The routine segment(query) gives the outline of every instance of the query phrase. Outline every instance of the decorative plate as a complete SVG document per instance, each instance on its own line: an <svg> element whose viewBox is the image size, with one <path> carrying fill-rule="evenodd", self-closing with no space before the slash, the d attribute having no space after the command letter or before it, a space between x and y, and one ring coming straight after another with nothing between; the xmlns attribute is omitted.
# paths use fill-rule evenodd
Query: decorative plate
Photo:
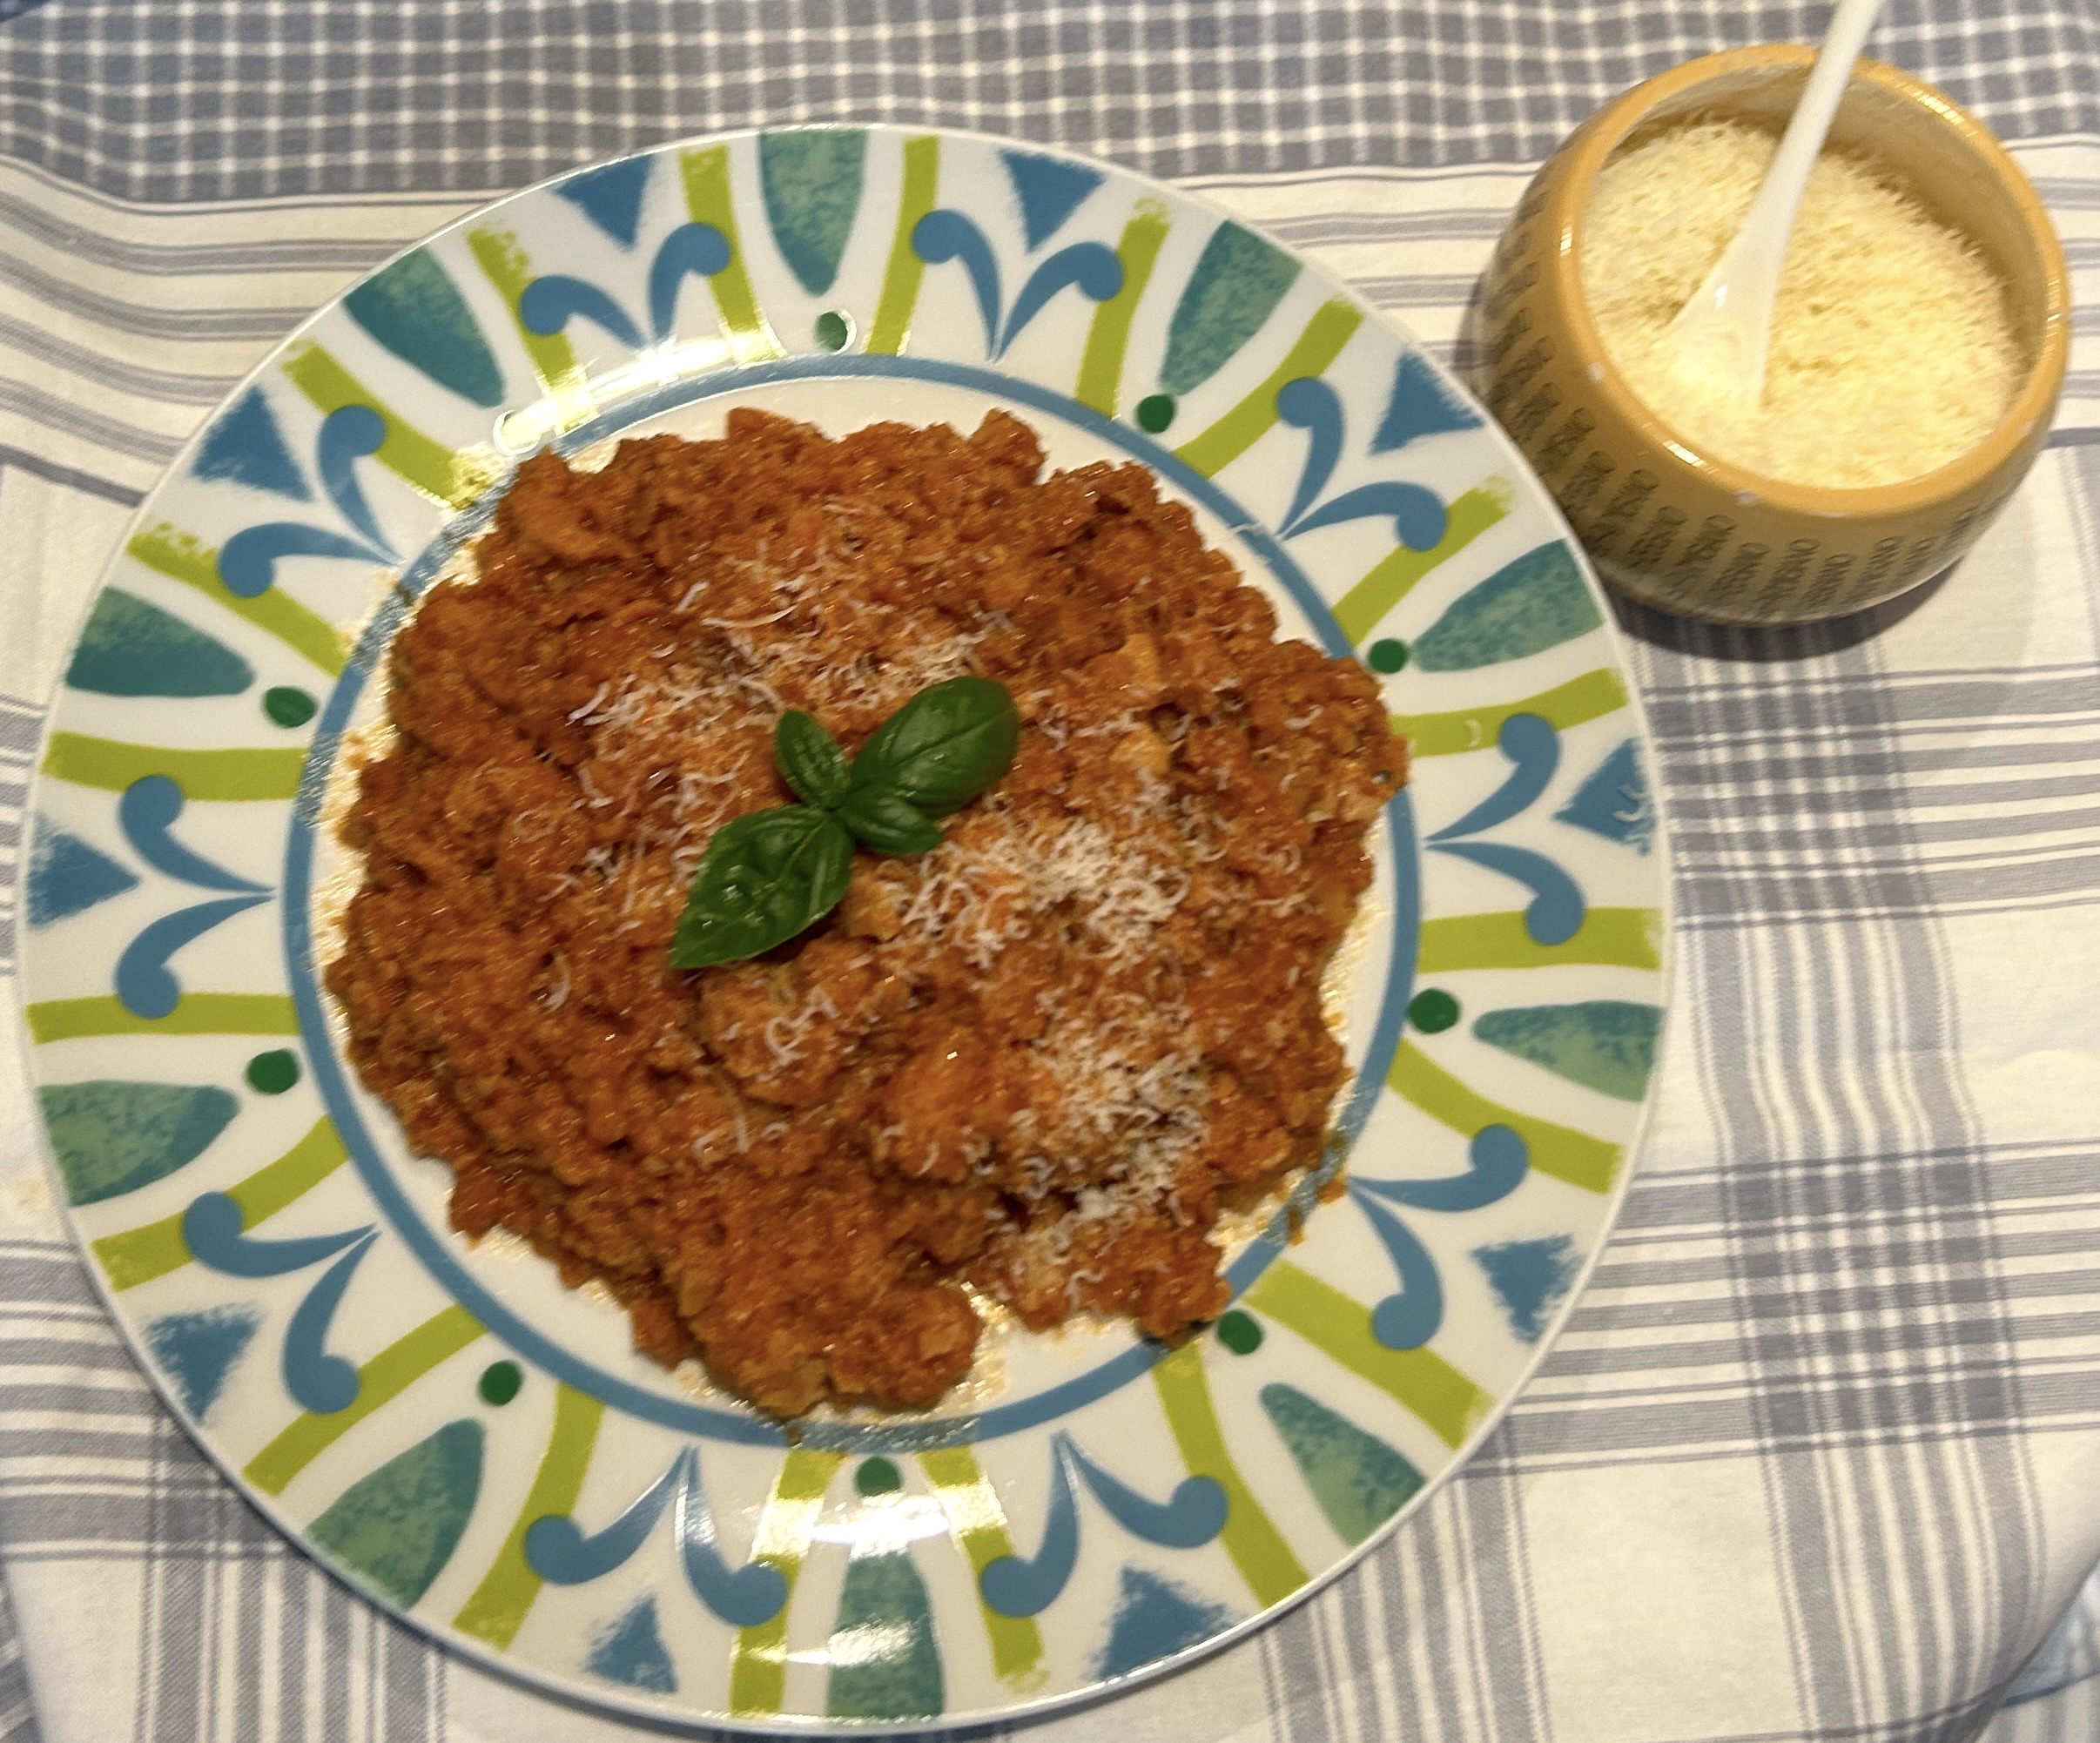
<svg viewBox="0 0 2100 1743"><path fill-rule="evenodd" d="M1041 1711L1126 1686L1234 1639L1350 1565L1478 1443L1536 1363L1612 1219L1641 1120L1662 1012L1665 884L1637 715L1596 588L1545 494L1463 391L1396 329L1322 273L1204 203L1100 165L963 134L876 128L781 131L669 146L507 198L378 270L299 331L236 393L146 502L79 636L43 750L24 890L27 1026L56 1174L115 1319L203 1447L288 1535L370 1597L456 1648L565 1694L654 1719L764 1727L955 1724ZM447 1226L448 1169L416 1157L345 1066L315 975L316 897L344 868L319 816L345 734L379 710L373 674L407 605L479 527L517 458L549 441L574 452L641 426L710 435L733 404L755 402L841 432L880 416L969 427L1000 404L1040 432L1055 464L1136 456L1275 602L1287 629L1381 674L1415 768L1379 830L1369 930L1344 999L1354 1080L1337 1106L1347 1191L1292 1225L1284 1213L1231 1260L1232 1310L1177 1350L1109 1331L1008 1340L997 1381L926 1417L823 1417L792 1436L699 1381L634 1355L623 1314L501 1242L472 1249Z"/></svg>

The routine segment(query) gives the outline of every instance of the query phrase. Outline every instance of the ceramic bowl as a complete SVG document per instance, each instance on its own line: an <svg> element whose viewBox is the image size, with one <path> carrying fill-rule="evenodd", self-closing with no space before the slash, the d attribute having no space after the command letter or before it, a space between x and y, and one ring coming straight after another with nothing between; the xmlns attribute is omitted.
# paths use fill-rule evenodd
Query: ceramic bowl
<svg viewBox="0 0 2100 1743"><path fill-rule="evenodd" d="M1584 299L1578 267L1586 207L1598 172L1616 151L1686 118L1726 118L1783 127L1814 57L1800 45L1764 45L1712 55L1674 68L1629 91L1581 125L1543 166L1523 198L1491 264L1478 310L1486 400L1552 493L1604 578L1635 598L1673 613L1752 625L1804 622L1851 613L1901 594L1947 569L1975 542L2023 477L2045 440L2065 370L2071 329L2071 294L2061 249L2044 207L2025 175L1987 129L1941 93L1890 65L1862 59L1831 129L1833 146L1873 156L1932 213L1967 233L1998 271L2028 374L1996 428L1969 451L1924 475L1882 488L1827 488L1770 479L1706 454L1639 400L1608 358Z"/></svg>

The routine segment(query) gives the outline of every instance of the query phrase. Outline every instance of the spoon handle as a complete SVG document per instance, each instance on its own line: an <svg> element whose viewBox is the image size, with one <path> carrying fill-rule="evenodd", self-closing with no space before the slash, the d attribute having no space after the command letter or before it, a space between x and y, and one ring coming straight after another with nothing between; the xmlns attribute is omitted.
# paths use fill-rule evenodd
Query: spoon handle
<svg viewBox="0 0 2100 1743"><path fill-rule="evenodd" d="M1825 39L1780 145L1745 222L1765 216L1784 235L1789 235L1808 178L1867 37L1881 7L1882 0L1839 0Z"/></svg>
<svg viewBox="0 0 2100 1743"><path fill-rule="evenodd" d="M1720 337L1724 328L1736 354L1732 360L1746 395L1753 401L1761 395L1773 310L1790 239L1806 184L1883 0L1838 0L1825 39L1769 168L1734 238L1676 320L1680 336L1696 325Z"/></svg>

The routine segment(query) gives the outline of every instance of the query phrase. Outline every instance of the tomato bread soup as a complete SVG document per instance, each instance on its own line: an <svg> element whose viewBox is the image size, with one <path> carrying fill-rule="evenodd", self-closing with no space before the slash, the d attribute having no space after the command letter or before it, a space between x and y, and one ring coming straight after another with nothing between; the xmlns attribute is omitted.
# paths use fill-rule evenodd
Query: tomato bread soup
<svg viewBox="0 0 2100 1743"><path fill-rule="evenodd" d="M597 1279L629 1309L637 1347L669 1366L697 1356L717 1381L779 1417L831 1403L927 1407L969 1371L991 1303L1038 1331L1094 1313L1171 1340L1223 1308L1220 1218L1257 1207L1320 1156L1344 1060L1323 1011L1322 978L1372 876L1365 831L1405 771L1370 677L1276 632L1272 609L1135 463L1043 475L1034 434L996 411L973 434L878 424L843 438L744 408L718 441L627 440L596 473L542 453L522 466L465 575L433 587L391 646L387 696L393 735L360 771L341 832L363 867L326 981L346 1017L350 1059L419 1150L453 1170L452 1221L470 1237L507 1228L554 1262L572 1286ZM851 753L915 695L965 675L1004 685L1021 722L1012 766L919 853L854 852L844 900L806 932L752 959L687 971L672 966L672 939L711 838L731 820L794 800L775 763L776 727L801 710Z"/></svg>

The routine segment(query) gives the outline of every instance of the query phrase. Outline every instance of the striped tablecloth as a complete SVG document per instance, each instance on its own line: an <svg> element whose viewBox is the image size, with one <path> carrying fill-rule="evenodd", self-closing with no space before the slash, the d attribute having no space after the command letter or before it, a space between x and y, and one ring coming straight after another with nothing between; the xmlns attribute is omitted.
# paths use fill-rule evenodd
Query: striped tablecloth
<svg viewBox="0 0 2100 1743"><path fill-rule="evenodd" d="M1619 1235L1546 1370L1464 1474L1363 1566L1258 1639L1165 1685L1031 1733L1047 1739L1405 1739L1578 1743L1804 1739L2090 1743L2099 1731L2100 1332L2100 14L2089 1L1893 0L1871 49L1945 87L2009 138L2059 220L2082 296L2070 384L2050 448L1984 543L1947 579L1865 618L1783 635L1725 632L1627 614L1675 833L1680 1011L1652 1134ZM1449 356L1477 273L1531 165L1591 109L1639 77L1707 49L1820 31L1821 6L1692 0L504 0L0 1L0 869L11 877L40 716L87 595L138 497L224 391L300 318L388 253L492 192L668 136L754 124L850 118L960 124L1093 151L1198 186L1337 271ZM0 1741L515 1743L635 1735L492 1679L392 1625L293 1553L223 1484L157 1405L86 1289L37 1162L19 1060L0 1041ZM0 894L0 972L11 974L17 915Z"/></svg>

